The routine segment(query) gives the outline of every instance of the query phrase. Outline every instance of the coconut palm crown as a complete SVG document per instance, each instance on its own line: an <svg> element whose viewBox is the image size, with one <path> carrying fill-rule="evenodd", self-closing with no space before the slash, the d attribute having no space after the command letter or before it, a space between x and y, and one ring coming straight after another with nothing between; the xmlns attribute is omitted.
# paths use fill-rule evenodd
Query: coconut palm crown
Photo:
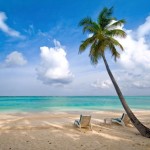
<svg viewBox="0 0 150 150"><path fill-rule="evenodd" d="M113 9L113 8L107 9L109 8L104 8L100 13L96 22L94 21L89 17L84 18L80 21L79 25L83 27L83 33L87 33L91 36L84 40L80 46L79 50L79 54L80 53L84 51L89 47L90 48L90 52L89 54L92 64L97 64L98 60L102 58L106 67L106 69L113 84L117 93L121 103L133 124L141 134L142 135L146 137L150 138L150 129L143 125L136 117L131 110L126 102L124 97L112 73L107 62L105 55L105 51L108 50L111 52L113 59L114 57L115 62L120 56L119 51L118 53L117 48L123 50L123 48L121 44L114 38L119 37L125 38L126 37L126 33L122 30L117 27L120 26L124 24L126 22L122 19L123 20L118 20L114 17L112 17Z"/></svg>
<svg viewBox="0 0 150 150"><path fill-rule="evenodd" d="M111 53L115 60L120 57L120 55L116 48L116 47L118 48L119 47L122 51L123 49L122 45L113 37L126 37L126 34L123 30L115 28L119 26L120 26L126 22L123 20L116 20L116 18L112 17L112 12L113 8L107 9L109 8L104 8L102 12L100 13L98 17L97 22L95 22L89 17L87 17L81 20L79 24L81 26L83 26L83 33L88 33L93 36L88 38L84 41L82 43L80 46L79 51L80 53L84 51L88 46L92 46L90 48L90 53L89 55L93 64L97 64L98 63L98 59L101 58L105 51L106 50L110 50Z"/></svg>

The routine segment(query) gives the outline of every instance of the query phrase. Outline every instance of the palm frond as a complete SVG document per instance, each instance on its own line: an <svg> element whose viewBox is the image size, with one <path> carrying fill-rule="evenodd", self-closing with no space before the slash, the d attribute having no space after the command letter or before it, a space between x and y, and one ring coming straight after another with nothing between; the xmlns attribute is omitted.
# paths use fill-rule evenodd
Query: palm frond
<svg viewBox="0 0 150 150"><path fill-rule="evenodd" d="M95 65L99 62L98 61L102 56L104 54L105 46L104 42L96 41L92 44L92 45L90 49L89 58L90 56L91 62L91 63Z"/></svg>
<svg viewBox="0 0 150 150"><path fill-rule="evenodd" d="M107 35L112 37L116 36L117 37L121 37L125 38L126 36L126 35L125 31L124 31L120 29L114 29L112 30L105 30Z"/></svg>
<svg viewBox="0 0 150 150"><path fill-rule="evenodd" d="M91 64L95 65L98 64L98 56L97 51L94 50L96 49L91 49L90 51L91 53L89 55L91 62Z"/></svg>
<svg viewBox="0 0 150 150"><path fill-rule="evenodd" d="M100 13L98 17L98 21L97 19L99 25L102 26L100 27L104 29L107 25L111 23L112 20L116 20L113 16L112 18L113 8L114 7L109 8L109 9L105 7Z"/></svg>
<svg viewBox="0 0 150 150"><path fill-rule="evenodd" d="M90 49L90 51L89 56L92 64L95 65L98 63L98 51L96 47L96 42L94 42Z"/></svg>
<svg viewBox="0 0 150 150"><path fill-rule="evenodd" d="M85 25L83 28L83 33L87 32L90 33L97 33L99 29L99 26L94 22L93 22L89 25Z"/></svg>
<svg viewBox="0 0 150 150"><path fill-rule="evenodd" d="M123 46L118 42L120 41L118 41L112 37L111 37L107 38L107 40L108 42L113 44L113 45L118 47L123 51L124 50Z"/></svg>
<svg viewBox="0 0 150 150"><path fill-rule="evenodd" d="M107 18L110 18L112 15L113 11L113 7L109 8L109 9L106 7L104 7L102 11L100 13L98 17L98 19ZM99 21L100 20L98 20L98 21Z"/></svg>
<svg viewBox="0 0 150 150"><path fill-rule="evenodd" d="M79 22L79 26L87 26L92 24L93 22L91 18L89 17L87 17L83 19Z"/></svg>
<svg viewBox="0 0 150 150"><path fill-rule="evenodd" d="M115 21L117 20L112 20L116 22L113 23L110 23L107 27L107 29L109 29L117 27L122 25L126 23L124 19L119 20Z"/></svg>
<svg viewBox="0 0 150 150"><path fill-rule="evenodd" d="M89 38L84 41L82 41L82 43L79 48L79 53L80 53L84 52L86 48L94 42L95 38L94 34L93 36Z"/></svg>
<svg viewBox="0 0 150 150"><path fill-rule="evenodd" d="M117 61L117 58L120 58L120 55L118 51L117 51L115 46L111 43L109 45L110 52L111 50L112 57L114 57L114 60Z"/></svg>
<svg viewBox="0 0 150 150"><path fill-rule="evenodd" d="M118 51L116 50L119 48L122 50L124 50L122 45L119 43L120 42L113 37L126 37L126 35L125 31L124 31L115 27L120 26L126 22L122 19L123 20L118 20L114 17L112 15L113 11L113 7L111 8L104 8L101 12L98 17L97 22L95 22L89 17L87 17L81 20L79 24L79 25L83 27L83 33L87 32L92 33L93 36L89 38L88 38L84 41L82 43L79 48L79 53L82 53L88 46L90 47L90 51L89 56L92 64L97 64L99 59L104 55L105 51L109 49L112 55L112 56L115 60L115 62L120 55Z"/></svg>

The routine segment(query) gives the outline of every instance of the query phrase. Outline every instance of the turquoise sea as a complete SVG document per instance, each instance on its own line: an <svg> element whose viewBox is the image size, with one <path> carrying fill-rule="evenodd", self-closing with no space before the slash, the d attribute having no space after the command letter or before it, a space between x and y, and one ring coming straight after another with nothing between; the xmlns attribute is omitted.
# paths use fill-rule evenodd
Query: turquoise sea
<svg viewBox="0 0 150 150"><path fill-rule="evenodd" d="M88 110L123 110L123 108L117 96L78 96L58 97L54 97L50 96L46 97L40 96L20 96L14 97L16 96L11 97L5 96L1 96L0 99L0 112L34 112L53 111L69 111ZM150 110L150 96L127 96L125 98L131 109L139 109Z"/></svg>

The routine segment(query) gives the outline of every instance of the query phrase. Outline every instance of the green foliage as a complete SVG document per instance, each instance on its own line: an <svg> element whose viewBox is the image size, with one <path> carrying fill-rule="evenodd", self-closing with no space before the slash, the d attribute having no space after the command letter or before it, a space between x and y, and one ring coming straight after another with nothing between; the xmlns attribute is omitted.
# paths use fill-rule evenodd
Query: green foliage
<svg viewBox="0 0 150 150"><path fill-rule="evenodd" d="M122 45L114 38L117 37L126 37L126 33L122 30L117 28L119 26L123 25L125 22L125 20L121 19L122 20L117 20L116 18L112 16L113 12L113 7L109 8L105 8L101 11L99 15L98 14L97 22L93 21L90 17L87 17L83 19L79 22L79 26L82 26L83 28L83 33L90 33L92 36L81 42L83 43L80 45L79 52L80 53L84 52L87 48L88 47L90 47L90 51L89 55L92 64L97 64L99 59L103 56L106 50L108 50L111 52L113 59L114 57L115 62L120 56L119 51L118 53L117 48L123 49Z"/></svg>

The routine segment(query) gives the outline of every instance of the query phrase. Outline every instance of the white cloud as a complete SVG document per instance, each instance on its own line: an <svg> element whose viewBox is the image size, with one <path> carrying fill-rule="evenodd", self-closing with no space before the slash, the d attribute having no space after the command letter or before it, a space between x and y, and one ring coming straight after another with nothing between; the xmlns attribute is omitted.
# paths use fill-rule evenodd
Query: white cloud
<svg viewBox="0 0 150 150"><path fill-rule="evenodd" d="M122 72L118 73L118 75L122 77L119 82L120 82L122 87L127 88L134 88L138 89L136 88L143 89L150 88L150 71L146 71L142 72L142 70L137 70L135 69L134 71Z"/></svg>
<svg viewBox="0 0 150 150"><path fill-rule="evenodd" d="M11 67L22 66L26 64L27 62L27 61L22 54L23 53L21 53L17 51L14 51L12 52L8 55L7 56L5 60L4 65L6 67Z"/></svg>
<svg viewBox="0 0 150 150"><path fill-rule="evenodd" d="M10 28L5 22L7 19L7 17L5 13L4 12L0 12L0 30L2 30L2 31L10 36L15 37L20 37L20 38L24 36L20 36L22 35L17 31L13 29Z"/></svg>
<svg viewBox="0 0 150 150"><path fill-rule="evenodd" d="M139 26L137 30L138 36L138 37L142 37L149 34L150 32L150 17L149 15L146 19L145 23Z"/></svg>
<svg viewBox="0 0 150 150"><path fill-rule="evenodd" d="M125 50L126 51L122 52L120 60L121 63L124 67L129 69L140 68L150 69L150 50L149 45L150 47L150 43L147 43L145 38L143 37L139 37L141 38L136 39L132 36L134 35L133 31L130 31L127 36L126 39L119 39L120 42L123 46Z"/></svg>
<svg viewBox="0 0 150 150"><path fill-rule="evenodd" d="M146 22L138 27L137 30L128 30L124 29L127 34L127 37L124 39L118 38L119 42L123 45L125 51L121 53L121 57L120 60L119 60L123 67L127 68L128 69L133 69L137 68L146 69L150 69L150 43L146 38L147 35L150 35L150 16L146 18Z"/></svg>
<svg viewBox="0 0 150 150"><path fill-rule="evenodd" d="M42 83L49 84L67 84L71 82L73 78L73 74L70 72L69 67L69 63L66 57L66 53L64 49L64 47L62 47L59 41L54 40L55 47L51 47L51 48L44 46L45 47L40 47L41 52L40 57L41 55L41 63L39 67L37 69L38 78L44 82Z"/></svg>
<svg viewBox="0 0 150 150"><path fill-rule="evenodd" d="M96 88L100 88L104 89L109 88L111 87L112 83L110 80L100 81L101 80L96 80L95 82L90 85Z"/></svg>
<svg viewBox="0 0 150 150"><path fill-rule="evenodd" d="M138 81L134 81L133 83L133 86L137 88L142 88L140 89L145 88L150 88L150 83L145 81L140 81L142 80Z"/></svg>
<svg viewBox="0 0 150 150"><path fill-rule="evenodd" d="M89 38L93 36L93 33L91 33L86 36Z"/></svg>

